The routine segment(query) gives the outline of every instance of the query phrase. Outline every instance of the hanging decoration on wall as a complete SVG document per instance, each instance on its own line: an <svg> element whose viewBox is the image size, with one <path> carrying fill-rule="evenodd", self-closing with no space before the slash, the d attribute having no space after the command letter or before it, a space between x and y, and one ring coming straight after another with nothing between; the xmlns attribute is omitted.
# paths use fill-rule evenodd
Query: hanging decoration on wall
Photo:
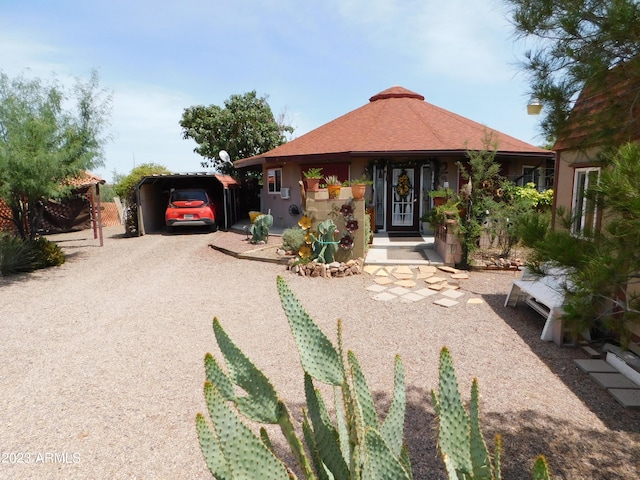
<svg viewBox="0 0 640 480"><path fill-rule="evenodd" d="M398 176L398 181L396 187L396 192L402 199L406 198L412 188L411 183L405 169L403 169L399 177Z"/></svg>
<svg viewBox="0 0 640 480"><path fill-rule="evenodd" d="M289 214L292 216L296 216L300 214L300 210L298 206L295 204L291 204L289 207Z"/></svg>

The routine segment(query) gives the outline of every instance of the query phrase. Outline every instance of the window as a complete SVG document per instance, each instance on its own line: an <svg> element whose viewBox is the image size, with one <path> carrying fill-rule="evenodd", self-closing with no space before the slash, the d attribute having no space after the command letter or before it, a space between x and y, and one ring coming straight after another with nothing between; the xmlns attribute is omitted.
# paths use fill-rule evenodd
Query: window
<svg viewBox="0 0 640 480"><path fill-rule="evenodd" d="M280 194L282 183L282 168L277 168L275 169L268 169L267 175L268 189L268 193Z"/></svg>
<svg viewBox="0 0 640 480"><path fill-rule="evenodd" d="M597 210L595 199L591 198L587 198L586 194L589 188L597 184L599 179L600 172L600 168L596 167L590 167L588 168L576 168L574 176L573 207L572 211L573 219L572 231L575 235L584 236L590 236L593 232L596 224Z"/></svg>
<svg viewBox="0 0 640 480"><path fill-rule="evenodd" d="M540 191L544 189L544 175L542 175L543 169L539 167L525 166L523 168L522 182L522 186L526 186L529 182L535 184L536 188Z"/></svg>

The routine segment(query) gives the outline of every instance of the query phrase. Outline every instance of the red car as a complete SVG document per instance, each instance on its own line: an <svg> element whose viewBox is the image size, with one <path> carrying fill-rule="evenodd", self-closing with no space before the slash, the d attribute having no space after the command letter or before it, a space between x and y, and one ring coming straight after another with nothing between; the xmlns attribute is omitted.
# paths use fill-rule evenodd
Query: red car
<svg viewBox="0 0 640 480"><path fill-rule="evenodd" d="M168 232L172 232L174 227L189 226L208 226L212 231L216 231L216 218L215 207L206 191L202 189L176 189L171 192L168 205L165 212L165 222Z"/></svg>

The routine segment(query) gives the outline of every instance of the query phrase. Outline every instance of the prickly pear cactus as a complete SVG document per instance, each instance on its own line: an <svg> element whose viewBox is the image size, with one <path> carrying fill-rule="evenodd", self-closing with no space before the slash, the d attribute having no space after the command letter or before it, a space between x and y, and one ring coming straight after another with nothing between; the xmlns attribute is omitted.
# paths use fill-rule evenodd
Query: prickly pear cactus
<svg viewBox="0 0 640 480"><path fill-rule="evenodd" d="M295 480L294 469L305 479L322 480L344 479L355 480L412 480L411 464L404 442L404 423L406 404L404 369L399 355L395 357L393 397L382 423L361 365L353 352L344 353L340 321L338 323L337 348L308 315L283 278L277 277L278 293L298 350L302 369L306 406L301 413L302 424L298 427L271 382L231 339L216 318L212 323L219 351L218 359L209 353L205 357L206 380L204 392L209 418L199 413L196 417L196 429L202 452L208 467L217 480L241 479ZM493 460L489 454L480 428L477 381L473 382L469 412L465 408L460 398L458 383L450 354L446 348L441 351L439 393L431 392L438 421L438 446L450 479L500 479L500 438L496 437L496 449ZM266 429L262 425L258 435L253 428L257 424L278 425L297 465L292 469L278 457ZM539 457L534 466L534 480L551 480L544 457ZM317 383L333 389L333 412L331 416Z"/></svg>
<svg viewBox="0 0 640 480"><path fill-rule="evenodd" d="M449 479L488 480L500 479L501 437L497 435L495 441L495 449L493 459L489 453L481 430L479 408L479 389L477 380L473 379L469 408L469 412L465 409L460 396L457 378L450 352L446 347L441 350L439 376L439 392L431 392L433 402L438 422L438 449L442 456ZM547 464L545 459L541 455L536 462L533 475L534 480L550 480Z"/></svg>
<svg viewBox="0 0 640 480"><path fill-rule="evenodd" d="M357 358L351 351L343 356L340 322L338 326L339 349L335 347L309 316L284 280L278 276L277 285L279 295L299 352L303 372L306 401L301 428L295 426L287 408L268 379L235 344L224 330L218 320L214 318L213 327L223 363L210 354L205 355L205 396L210 422L201 413L196 416L196 427L202 452L209 469L217 479L245 478L282 479L298 478L276 455L265 429L258 436L247 425L247 421L278 425L297 463L297 469L305 479L377 479L412 480L410 463L403 440L406 397L403 364L398 356L395 360L393 400L383 423L379 421L371 393ZM331 418L322 395L314 382L332 386L334 390L335 421ZM299 429L303 435L301 440L298 434Z"/></svg>
<svg viewBox="0 0 640 480"><path fill-rule="evenodd" d="M327 219L317 225L318 237L312 247L312 255L318 263L332 263L335 259L335 253L337 252L339 242L337 242L335 236L337 229L337 227L332 219Z"/></svg>
<svg viewBox="0 0 640 480"><path fill-rule="evenodd" d="M269 214L262 214L264 215L259 215L251 226L250 233L252 234L251 243L257 244L262 242L266 243L268 239L269 231L270 228L273 224L273 216Z"/></svg>

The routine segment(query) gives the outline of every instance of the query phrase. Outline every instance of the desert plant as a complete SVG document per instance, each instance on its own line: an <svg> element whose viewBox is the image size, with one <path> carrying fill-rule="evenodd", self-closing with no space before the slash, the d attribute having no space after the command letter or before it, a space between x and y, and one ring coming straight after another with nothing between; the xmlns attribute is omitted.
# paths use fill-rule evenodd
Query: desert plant
<svg viewBox="0 0 640 480"><path fill-rule="evenodd" d="M36 268L35 263L35 254L29 243L16 236L8 234L0 234L0 276L6 276L23 272L28 272L32 271Z"/></svg>
<svg viewBox="0 0 640 480"><path fill-rule="evenodd" d="M334 261L335 253L337 252L339 242L336 241L335 236L338 229L332 219L328 219L319 223L317 227L317 237L315 237L312 246L312 257L319 263L330 263Z"/></svg>
<svg viewBox="0 0 640 480"><path fill-rule="evenodd" d="M318 167L313 167L315 168L310 168L307 170L303 172L304 177L308 179L310 178L313 179L321 179L322 177L322 168Z"/></svg>
<svg viewBox="0 0 640 480"><path fill-rule="evenodd" d="M341 183L336 175L329 175L325 177L324 176L324 180L326 184L327 185L342 185L342 183Z"/></svg>
<svg viewBox="0 0 640 480"><path fill-rule="evenodd" d="M62 265L66 259L62 249L55 243L43 237L37 237L37 238L28 242L33 250L34 258L34 264L35 268L45 268Z"/></svg>
<svg viewBox="0 0 640 480"><path fill-rule="evenodd" d="M252 235L251 242L255 244L262 242L266 243L268 240L269 230L273 223L273 216L269 214L264 214L258 216L255 220L251 226L250 231Z"/></svg>
<svg viewBox="0 0 640 480"><path fill-rule="evenodd" d="M438 423L438 450L442 456L449 479L490 480L501 478L501 438L496 434L494 456L491 458L481 430L479 411L479 390L477 378L472 381L471 398L468 413L461 399L457 378L450 352L446 347L441 350L439 372L439 393L432 390L431 394ZM550 479L546 460L542 455L535 460L533 476L534 480Z"/></svg>
<svg viewBox="0 0 640 480"><path fill-rule="evenodd" d="M395 361L395 380L393 400L384 421L380 422L364 375L355 355L348 351L346 362L342 347L340 322L337 349L309 316L282 278L278 276L277 285L281 302L297 345L303 370L307 406L302 424L302 440L285 405L268 379L229 338L216 318L213 323L216 339L227 367L226 372L210 353L205 356L206 373L205 395L213 430L202 414L196 416L196 425L202 451L210 471L217 479L238 478L286 479L298 478L276 455L266 430L262 427L259 437L241 421L241 416L253 422L279 425L304 479L354 478L379 478L412 479L410 464L403 442L405 407L404 369L399 356ZM324 399L313 382L319 382L333 387L337 421L332 424ZM238 387L244 391L245 395L237 395Z"/></svg>
<svg viewBox="0 0 640 480"><path fill-rule="evenodd" d="M213 323L213 329L224 365L208 353L205 357L206 380L204 392L211 423L200 412L196 417L196 427L202 452L209 469L217 479L252 478L289 480L298 478L291 468L279 457L265 428L261 427L258 436L241 418L253 423L278 425L296 462L296 468L304 479L379 479L408 480L413 478L410 462L404 442L404 423L406 400L403 364L399 356L395 357L393 398L383 422L379 420L371 392L355 354L350 351L344 356L340 321L338 321L338 345L337 349L310 317L283 279L277 277L278 293L297 347L303 371L306 401L300 434L287 407L278 395L270 381L233 342L215 317ZM499 440L494 461L490 458L480 431L477 381L472 390L471 415L467 414L460 399L457 380L449 352L444 348L441 354L439 394L432 393L439 422L438 443L450 479L487 479L500 478ZM324 399L314 382L324 384L333 389L334 421L330 416ZM539 456L534 471L534 480L549 479L545 459Z"/></svg>
<svg viewBox="0 0 640 480"><path fill-rule="evenodd" d="M305 231L298 227L291 227L283 230L282 237L283 248L288 251L290 251L297 254L301 247L306 244L305 237Z"/></svg>

